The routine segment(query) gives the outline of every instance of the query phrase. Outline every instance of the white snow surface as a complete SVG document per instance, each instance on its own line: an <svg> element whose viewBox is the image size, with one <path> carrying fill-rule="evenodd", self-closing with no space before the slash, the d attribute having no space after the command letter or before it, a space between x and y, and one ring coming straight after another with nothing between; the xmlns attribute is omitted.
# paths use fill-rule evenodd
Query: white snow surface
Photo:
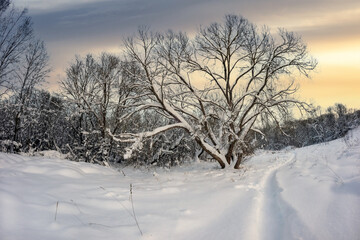
<svg viewBox="0 0 360 240"><path fill-rule="evenodd" d="M0 240L45 239L84 239L88 240L97 239L227 239L277 239L310 239L343 240L360 239L360 129L355 129L344 138L327 143L296 149L289 149L274 152L264 151L258 153L245 162L241 170L219 169L216 163L197 163L168 170L159 168L137 169L127 167L118 170L90 164L52 158L48 155L32 157L0 153ZM135 222L130 197L130 184L132 184L132 201L135 213L142 235Z"/></svg>

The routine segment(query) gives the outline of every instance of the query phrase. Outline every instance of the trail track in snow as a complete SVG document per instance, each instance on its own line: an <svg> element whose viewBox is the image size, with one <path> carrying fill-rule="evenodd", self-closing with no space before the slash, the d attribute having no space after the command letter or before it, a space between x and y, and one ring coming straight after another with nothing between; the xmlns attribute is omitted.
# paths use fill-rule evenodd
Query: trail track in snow
<svg viewBox="0 0 360 240"><path fill-rule="evenodd" d="M238 230L231 234L227 233L228 228L220 229L216 234L212 233L202 233L185 239L219 239L223 236L227 236L226 239L250 239L263 240L296 239L314 239L311 235L310 231L302 222L296 210L288 203L283 198L281 194L283 190L277 179L277 175L280 170L288 168L292 168L292 166L296 160L296 153L290 152L280 152L273 155L267 155L266 160L261 156L258 163L249 163L243 176L234 187L236 190L232 200L228 205L219 205L219 208L223 207L222 213L216 219L206 226L207 229L215 228L225 222L230 226L237 226ZM264 161L269 162L264 166ZM233 172L229 171L229 175ZM294 235L299 237L294 238Z"/></svg>
<svg viewBox="0 0 360 240"><path fill-rule="evenodd" d="M245 239L283 239L282 236L287 235L283 230L289 216L285 215L284 207L287 208L286 212L290 211L294 212L288 204L281 197L282 188L280 187L276 177L278 170L293 163L296 159L296 155L293 153L285 153L273 159L273 164L265 171L260 179L255 179L259 182L252 187L255 192L252 205L249 212L247 213L249 217L253 219L249 224Z"/></svg>
<svg viewBox="0 0 360 240"><path fill-rule="evenodd" d="M282 198L283 189L280 185L277 179L278 171L286 167L291 167L296 160L296 153L284 153L280 155L274 163L264 174L259 183L257 191L257 196L252 210L254 215L256 216L254 224L250 228L249 234L257 234L254 236L248 236L247 239L264 239L268 240L289 239L297 238L295 239L313 239L309 230L302 222L294 208Z"/></svg>

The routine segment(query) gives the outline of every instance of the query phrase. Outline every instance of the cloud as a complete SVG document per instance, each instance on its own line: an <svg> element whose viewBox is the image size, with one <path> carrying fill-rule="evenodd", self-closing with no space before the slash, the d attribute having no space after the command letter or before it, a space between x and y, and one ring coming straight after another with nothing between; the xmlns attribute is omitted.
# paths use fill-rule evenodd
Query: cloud
<svg viewBox="0 0 360 240"><path fill-rule="evenodd" d="M310 40L321 41L338 40L336 41L352 38L360 38L360 8L350 10L333 12L326 15L318 18L314 18L311 23L292 27L297 31L306 38Z"/></svg>
<svg viewBox="0 0 360 240"><path fill-rule="evenodd" d="M49 40L62 38L95 37L102 35L113 35L117 31L127 34L134 31L138 25L146 24L162 30L168 28L192 31L200 24L207 24L214 21L219 21L226 13L241 14L248 18L252 21L262 25L279 26L293 28L310 27L314 24L319 25L325 25L324 21L336 21L340 13L344 13L350 9L360 9L360 2L352 0L339 1L335 0L312 0L294 1L274 0L270 1L264 0L245 0L241 1L233 0L216 1L210 0L137 0L122 0L118 1L112 0L65 0L55 1L27 0L29 7L37 28L40 32L45 33ZM24 5L25 0L15 0L15 4ZM355 16L357 14L349 14Z"/></svg>
<svg viewBox="0 0 360 240"><path fill-rule="evenodd" d="M80 7L80 8L92 3L99 3L104 2L109 0L75 0L77 1L71 0L60 0L56 1L40 0L13 0L14 3L19 7L23 7L30 8L33 14L37 14L47 12L54 12L61 11L72 8L76 7Z"/></svg>
<svg viewBox="0 0 360 240"><path fill-rule="evenodd" d="M47 44L51 57L51 63L54 70L49 81L53 83L64 77L64 70L76 54L97 53L104 51L113 51L119 48L123 38L134 33L139 25L148 25L157 30L165 30L170 29L183 31L190 33L196 30L199 25L206 25L216 21L221 21L225 14L240 14L259 25L267 25L272 28L283 27L301 34L312 50L318 51L322 46L324 52L324 46L331 43L334 49L346 39L354 39L351 44L360 39L360 1L356 0L256 0L225 0L221 1L211 0L65 0L50 1L46 0L12 0L16 6L29 8L29 12L33 19L36 32Z"/></svg>

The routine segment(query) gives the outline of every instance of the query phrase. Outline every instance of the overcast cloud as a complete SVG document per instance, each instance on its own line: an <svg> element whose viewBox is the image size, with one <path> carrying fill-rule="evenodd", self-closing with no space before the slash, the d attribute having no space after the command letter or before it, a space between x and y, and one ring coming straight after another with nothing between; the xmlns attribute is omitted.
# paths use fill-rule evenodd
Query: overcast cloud
<svg viewBox="0 0 360 240"><path fill-rule="evenodd" d="M227 13L240 14L255 22L272 26L300 27L325 27L329 24L347 22L351 19L360 26L360 2L353 0L340 1L336 0L305 0L299 1L290 0L286 1L276 0L271 1L265 0L227 0L223 1L203 0L78 0L60 0L56 1L42 0L14 0L16 5L28 7L35 23L36 29L48 40L53 40L79 38L94 38L107 39L112 36L126 35L134 32L139 25L149 25L156 29L180 29L190 31L195 29L198 25L220 20ZM340 18L338 13L343 14ZM343 13L348 13L344 17Z"/></svg>
<svg viewBox="0 0 360 240"><path fill-rule="evenodd" d="M220 1L212 0L55 0L12 0L17 7L27 7L33 19L37 35L46 42L48 50L51 56L51 63L53 67L53 72L49 81L54 84L64 75L64 70L76 54L97 53L104 51L119 51L122 39L134 33L139 25L148 25L155 30L164 30L168 29L181 30L190 33L196 30L199 25L206 25L212 22L221 20L225 14L239 14L260 25L267 25L272 28L283 27L301 34L307 43L315 45L321 43L325 38L327 42L336 41L340 38L360 39L360 1L356 0L262 0L224 0Z"/></svg>

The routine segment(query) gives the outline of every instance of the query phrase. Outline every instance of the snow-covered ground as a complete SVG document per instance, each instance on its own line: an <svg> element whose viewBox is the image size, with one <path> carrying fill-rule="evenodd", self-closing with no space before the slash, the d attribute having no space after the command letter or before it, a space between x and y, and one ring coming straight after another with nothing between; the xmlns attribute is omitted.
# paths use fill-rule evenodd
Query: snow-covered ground
<svg viewBox="0 0 360 240"><path fill-rule="evenodd" d="M0 240L35 239L84 239L88 240L95 239L235 239L327 239L360 239L360 129L356 129L343 139L299 149L292 149L275 152L259 152L245 163L242 170L225 170L217 169L217 163L198 163L167 170L156 168L138 170L128 167L118 171L100 166L52 158L51 155L35 157L29 157L0 153ZM132 184L132 194L130 197L130 184ZM136 217L133 212L132 203Z"/></svg>

